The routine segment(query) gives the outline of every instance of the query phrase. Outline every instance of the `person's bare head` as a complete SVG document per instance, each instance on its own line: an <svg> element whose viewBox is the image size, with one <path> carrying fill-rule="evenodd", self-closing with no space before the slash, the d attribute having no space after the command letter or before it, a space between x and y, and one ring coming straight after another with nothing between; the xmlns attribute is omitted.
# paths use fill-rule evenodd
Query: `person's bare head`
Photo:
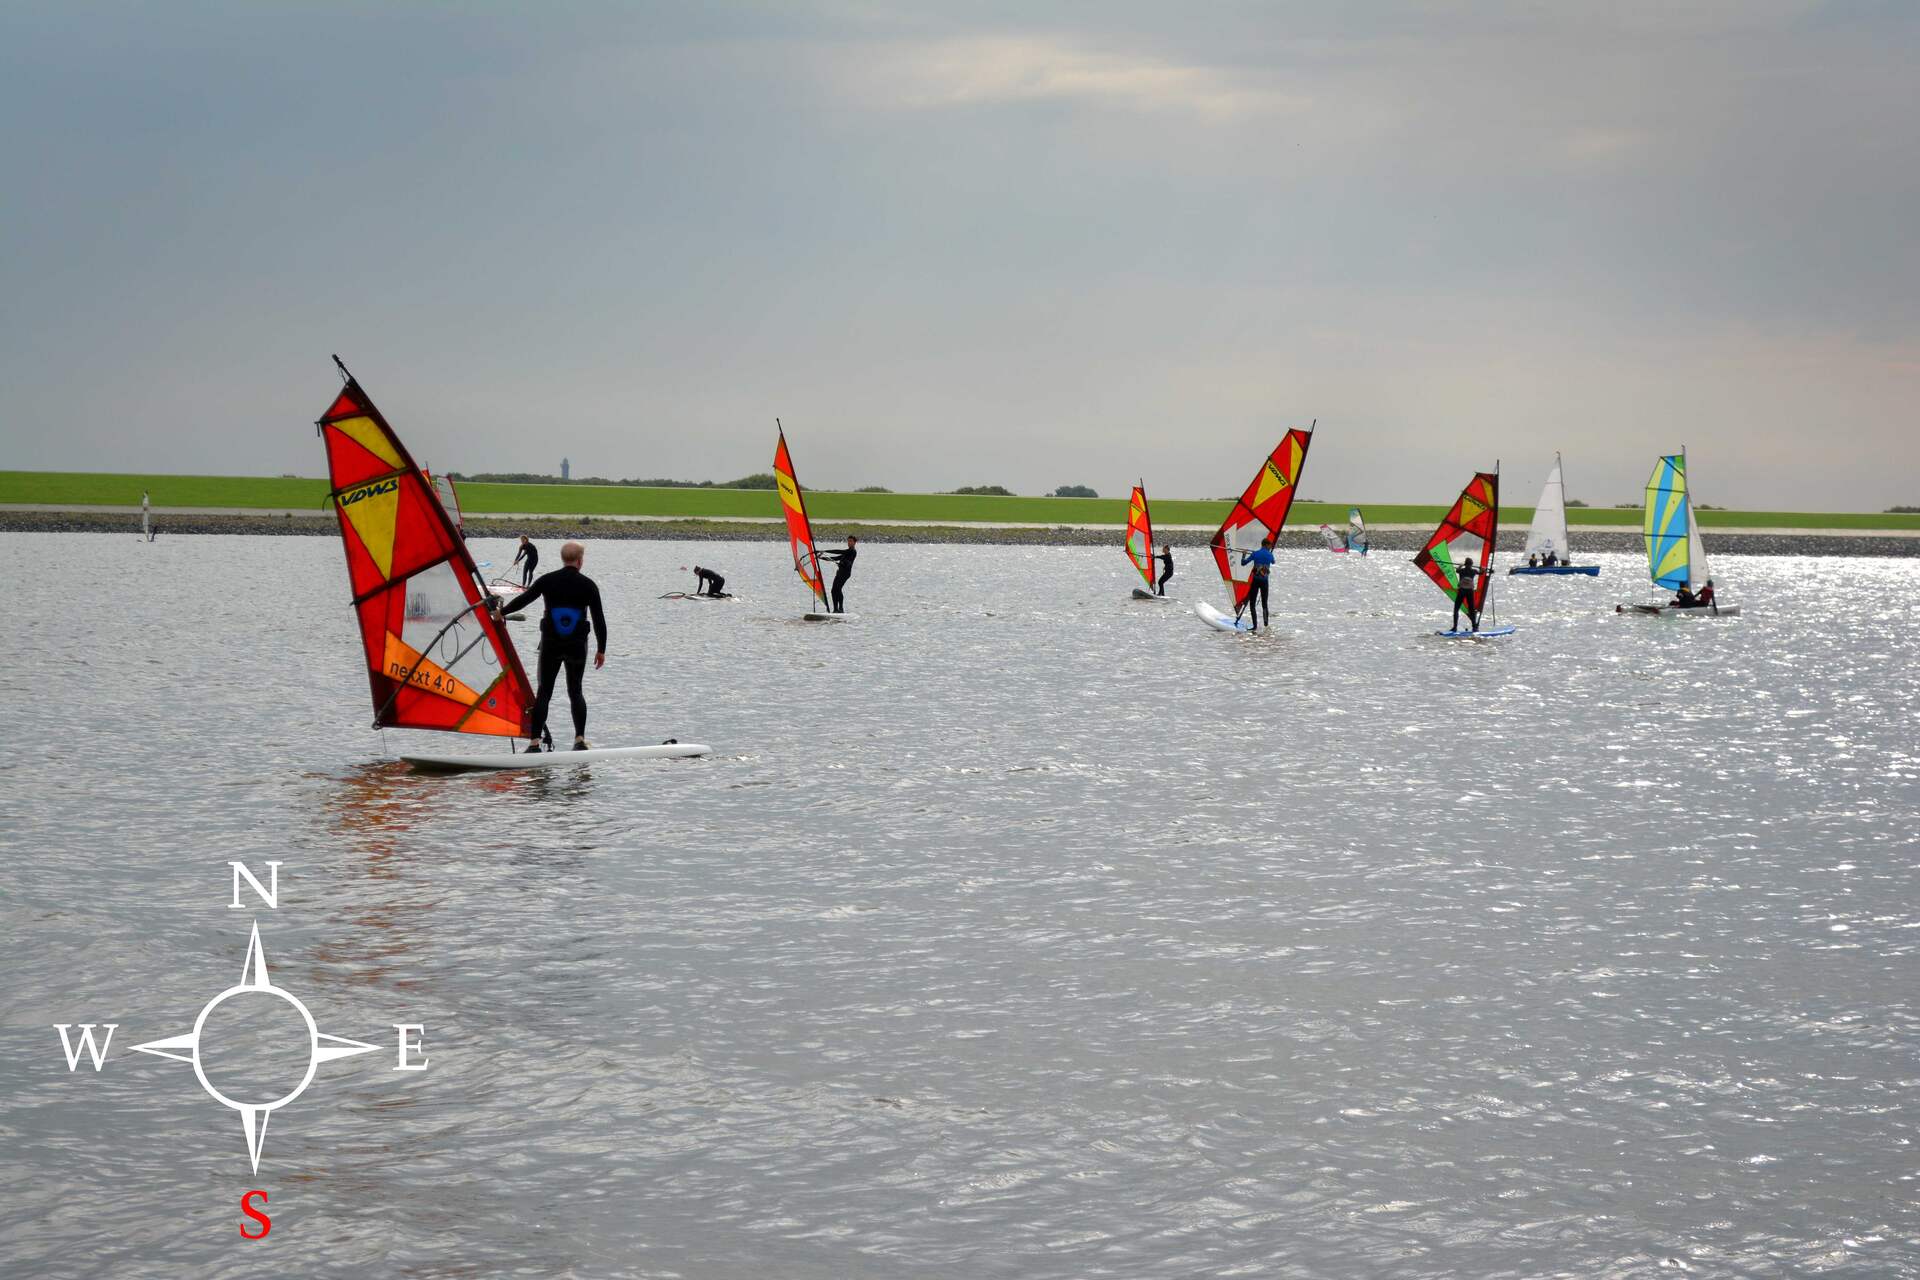
<svg viewBox="0 0 1920 1280"><path fill-rule="evenodd" d="M857 537L850 535L847 539L847 544L850 548L857 544Z"/></svg>
<svg viewBox="0 0 1920 1280"><path fill-rule="evenodd" d="M563 564L578 568L582 564L584 556L584 545L577 541L568 541L561 547L560 556Z"/></svg>
<svg viewBox="0 0 1920 1280"><path fill-rule="evenodd" d="M529 541L528 535L523 534L519 536L519 540L522 545L526 545Z"/></svg>

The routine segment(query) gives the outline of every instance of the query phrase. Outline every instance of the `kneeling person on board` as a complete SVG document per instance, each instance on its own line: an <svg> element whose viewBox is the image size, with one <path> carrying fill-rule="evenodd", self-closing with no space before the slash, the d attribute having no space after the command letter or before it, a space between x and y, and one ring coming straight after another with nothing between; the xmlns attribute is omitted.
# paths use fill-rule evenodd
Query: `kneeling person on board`
<svg viewBox="0 0 1920 1280"><path fill-rule="evenodd" d="M1707 580L1694 600L1698 607L1708 607L1714 603L1715 591L1712 580Z"/></svg>
<svg viewBox="0 0 1920 1280"><path fill-rule="evenodd" d="M725 579L720 574L696 565L694 569L697 585L695 595L721 596L724 592Z"/></svg>
<svg viewBox="0 0 1920 1280"><path fill-rule="evenodd" d="M522 587L531 585L534 579L539 556L537 549L530 541L527 535L521 535L519 548L512 564L520 564L524 561Z"/></svg>
<svg viewBox="0 0 1920 1280"><path fill-rule="evenodd" d="M1260 548L1243 553L1240 564L1252 566L1245 603L1251 632L1258 630L1263 610L1270 628L1270 572L1274 564L1273 538L1267 537L1262 539Z"/></svg>
<svg viewBox="0 0 1920 1280"><path fill-rule="evenodd" d="M1156 594L1164 597L1166 584L1173 575L1174 571L1170 545L1163 545L1162 550L1158 558L1162 567L1162 572L1156 585Z"/></svg>
<svg viewBox="0 0 1920 1280"><path fill-rule="evenodd" d="M831 585L831 612L844 614L843 590L852 573L857 553L857 537L848 536L845 550L818 552L820 560L837 562L838 567Z"/></svg>
<svg viewBox="0 0 1920 1280"><path fill-rule="evenodd" d="M1694 608L1700 603L1688 584L1682 584L1678 589L1674 599L1670 602L1672 608Z"/></svg>
<svg viewBox="0 0 1920 1280"><path fill-rule="evenodd" d="M1475 581L1480 571L1477 564L1470 559L1460 565L1457 574L1457 584L1452 621L1449 630L1457 632L1460 614L1463 609L1467 612L1470 631L1478 629L1478 612L1474 605Z"/></svg>
<svg viewBox="0 0 1920 1280"><path fill-rule="evenodd" d="M515 613L537 599L544 599L547 607L540 626L537 696L531 712L532 751L540 751L556 676L564 665L575 733L574 750L588 749L584 735L587 711L582 685L586 661L589 617L597 646L594 661L596 669L605 665L607 626L598 587L580 571L585 549L579 542L569 541L561 549L562 568L539 577L528 589L496 610L496 615Z"/></svg>

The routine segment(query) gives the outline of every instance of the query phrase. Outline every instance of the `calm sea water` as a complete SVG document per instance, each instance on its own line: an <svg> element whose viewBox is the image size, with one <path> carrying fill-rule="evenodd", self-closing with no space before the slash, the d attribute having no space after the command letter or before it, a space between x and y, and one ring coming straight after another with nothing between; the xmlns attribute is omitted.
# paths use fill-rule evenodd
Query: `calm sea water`
<svg viewBox="0 0 1920 1280"><path fill-rule="evenodd" d="M405 735L374 733L332 540L5 535L16 574L0 626L12 750L0 769L0 1266L7 1275L1285 1276L1905 1274L1920 1268L1915 981L1920 927L1920 651L1916 561L1723 559L1717 573L1748 616L1714 624L1615 618L1610 602L1645 594L1637 563L1607 556L1602 579L1500 581L1510 641L1459 645L1428 638L1446 603L1399 555L1283 554L1274 604L1290 635L1251 639L1208 632L1185 609L1133 603L1120 550L870 546L858 563L851 626L807 626L779 545L603 543L588 555L612 608L611 661L588 679L596 743L706 740L710 760L570 769L541 777L418 778L389 760ZM191 1066L129 1049L183 1032L241 968L257 920L274 982L304 999L322 1030L381 1050L320 1065L311 1088L271 1118L260 1172L249 1170L239 1116L200 1091ZM228 859L281 860L279 908L231 909ZM102 1071L69 1071L53 1023L119 1023ZM287 1041L240 1027L220 1070L274 1077ZM662 602L698 556L745 595L732 605ZM427 1071L396 1073L393 1023L423 1023ZM242 1240L239 1196L266 1189L271 1236ZM1208 566L1186 554L1175 591L1218 599Z"/></svg>

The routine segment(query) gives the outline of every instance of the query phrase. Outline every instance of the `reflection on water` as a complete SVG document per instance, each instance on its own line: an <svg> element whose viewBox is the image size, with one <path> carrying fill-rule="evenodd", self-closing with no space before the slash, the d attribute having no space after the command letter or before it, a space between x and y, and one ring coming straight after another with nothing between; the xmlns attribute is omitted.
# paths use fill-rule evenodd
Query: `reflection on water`
<svg viewBox="0 0 1920 1280"><path fill-rule="evenodd" d="M599 544L589 562L611 605L611 661L587 680L596 743L706 740L713 758L442 779L407 772L371 718L330 540L13 536L18 561L68 565L59 582L24 580L7 615L1 687L36 750L0 764L0 1001L0 1268L11 1274L259 1274L262 1260L233 1247L241 1191L271 1189L273 1270L549 1275L1616 1275L1920 1268L1910 1184L1918 697L1912 562L1723 559L1747 615L1718 625L1615 617L1611 603L1642 594L1635 562L1608 556L1602 579L1501 581L1512 640L1468 646L1431 640L1446 603L1400 556L1282 555L1272 637L1216 635L1180 606L1133 604L1122 552L878 546L862 557L845 627L794 624L806 601L772 545L706 549L744 599L724 609L656 598L684 582L672 544ZM236 970L255 917L282 982L330 1032L391 1046L392 1023L424 1023L429 1072L393 1073L391 1051L328 1064L310 1093L277 1115L256 1181L229 1113L127 1045L174 1033ZM51 1023L120 1021L106 1071L68 1074ZM279 910L232 911L227 860L283 861ZM245 582L236 611L182 609ZM1190 598L1206 588L1193 556L1172 585Z"/></svg>

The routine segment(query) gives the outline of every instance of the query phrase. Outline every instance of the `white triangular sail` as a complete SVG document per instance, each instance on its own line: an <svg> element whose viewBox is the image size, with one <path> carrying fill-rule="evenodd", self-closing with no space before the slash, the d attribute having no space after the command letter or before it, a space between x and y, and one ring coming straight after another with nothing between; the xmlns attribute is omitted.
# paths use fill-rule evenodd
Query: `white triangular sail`
<svg viewBox="0 0 1920 1280"><path fill-rule="evenodd" d="M1525 554L1530 560L1537 556L1543 559L1550 554L1565 562L1570 551L1566 514L1562 466L1557 453L1556 462L1548 476L1533 514L1525 547Z"/></svg>

